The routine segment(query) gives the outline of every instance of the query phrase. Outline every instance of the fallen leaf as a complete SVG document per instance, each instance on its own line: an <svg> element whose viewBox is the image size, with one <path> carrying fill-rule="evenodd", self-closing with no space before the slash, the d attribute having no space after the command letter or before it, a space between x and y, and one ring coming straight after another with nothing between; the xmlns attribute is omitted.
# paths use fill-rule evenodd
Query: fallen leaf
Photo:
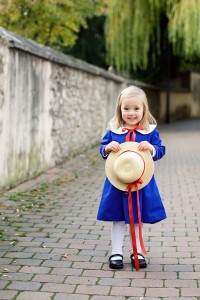
<svg viewBox="0 0 200 300"><path fill-rule="evenodd" d="M13 277L5 274L3 274L3 278L4 277L12 278Z"/></svg>
<svg viewBox="0 0 200 300"><path fill-rule="evenodd" d="M9 269L5 268L4 267L3 272L9 272Z"/></svg>

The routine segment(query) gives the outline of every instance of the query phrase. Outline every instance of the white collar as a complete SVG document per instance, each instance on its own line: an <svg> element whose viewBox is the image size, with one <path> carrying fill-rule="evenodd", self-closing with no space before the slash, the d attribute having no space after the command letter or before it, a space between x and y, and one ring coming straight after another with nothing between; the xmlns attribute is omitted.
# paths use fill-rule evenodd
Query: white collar
<svg viewBox="0 0 200 300"><path fill-rule="evenodd" d="M158 126L154 124L150 124L148 129L146 130L135 130L142 134L148 134L152 132L152 131ZM124 134L128 132L128 130L124 131L122 131L123 127L121 127L115 130L113 129L109 129L114 133L119 134Z"/></svg>

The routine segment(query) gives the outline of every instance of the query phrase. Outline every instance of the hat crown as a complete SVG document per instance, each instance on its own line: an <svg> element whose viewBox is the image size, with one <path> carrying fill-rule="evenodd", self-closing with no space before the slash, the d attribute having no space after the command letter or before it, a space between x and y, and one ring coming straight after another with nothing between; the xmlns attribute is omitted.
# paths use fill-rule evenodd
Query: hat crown
<svg viewBox="0 0 200 300"><path fill-rule="evenodd" d="M111 184L118 189L126 192L131 183L132 185L131 191L136 191L136 185L139 190L148 184L152 177L154 172L154 163L151 154L148 150L139 151L138 148L139 143L130 141L130 142L121 143L120 146L121 149L117 152L111 152L106 160L105 169L107 177ZM135 172L130 175L124 174L119 170L125 168L125 170L130 170ZM122 164L123 168L119 168L121 157L123 164ZM124 163L123 160L128 157L130 161ZM124 172L127 173L127 171Z"/></svg>
<svg viewBox="0 0 200 300"><path fill-rule="evenodd" d="M134 151L126 151L122 153L116 158L116 159L113 166L113 171L118 180L123 183L128 184L136 181L141 178L142 175L144 171L144 167L145 167L143 158L136 152Z"/></svg>

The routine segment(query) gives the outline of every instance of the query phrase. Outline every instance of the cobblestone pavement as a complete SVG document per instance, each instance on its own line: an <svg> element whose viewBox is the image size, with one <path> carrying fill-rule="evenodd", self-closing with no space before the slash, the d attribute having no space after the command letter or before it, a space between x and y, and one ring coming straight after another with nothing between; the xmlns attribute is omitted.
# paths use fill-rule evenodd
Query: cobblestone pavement
<svg viewBox="0 0 200 300"><path fill-rule="evenodd" d="M110 253L110 222L96 222L96 215L104 179L104 161L100 158L98 148L93 149L51 170L34 180L29 181L0 196L0 299L10 299L25 300L29 299L44 300L76 300L123 300L180 299L189 300L200 299L200 147L200 120L195 120L160 126L161 137L167 148L167 155L160 161L155 163L157 181L166 209L168 217L165 221L152 225L145 225L145 245L148 250L148 268L137 272L131 268L129 253L129 240L127 231L124 248L125 266L123 270L114 271L108 268L108 257Z"/></svg>

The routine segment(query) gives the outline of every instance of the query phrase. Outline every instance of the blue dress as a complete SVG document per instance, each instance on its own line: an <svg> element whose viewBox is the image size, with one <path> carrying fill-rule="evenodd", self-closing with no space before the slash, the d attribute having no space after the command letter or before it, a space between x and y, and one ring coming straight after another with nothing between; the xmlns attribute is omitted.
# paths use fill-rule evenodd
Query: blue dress
<svg viewBox="0 0 200 300"><path fill-rule="evenodd" d="M130 224L128 209L128 194L125 192L120 190L113 186L107 178L106 178L104 186L97 216L97 220L108 221L125 221L126 224ZM166 218L166 214L155 179L154 174L149 183L143 188L139 190L139 194L141 214L141 221L144 223L155 223L160 221ZM162 145L162 142L159 136L159 133L155 125L150 125L150 129L148 131L140 130L135 131L136 135L135 142L147 141L154 146L155 150L155 154L152 160L156 161L162 158L165 154L165 146ZM101 142L100 149L100 153L105 160L108 156L104 156L104 150L107 144L112 141L116 141L121 144L125 142L127 132L122 132L122 127L117 130L108 130L103 138ZM136 199L136 192L132 192L132 195L134 218L136 225L138 222Z"/></svg>

